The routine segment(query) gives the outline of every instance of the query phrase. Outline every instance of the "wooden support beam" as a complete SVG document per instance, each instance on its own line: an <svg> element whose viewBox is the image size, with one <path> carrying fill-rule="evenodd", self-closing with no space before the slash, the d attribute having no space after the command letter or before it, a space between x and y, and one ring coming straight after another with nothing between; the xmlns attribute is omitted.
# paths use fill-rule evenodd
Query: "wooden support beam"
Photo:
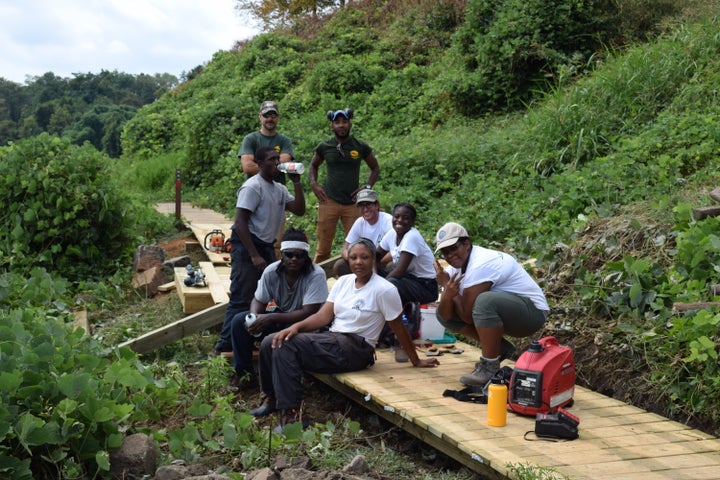
<svg viewBox="0 0 720 480"><path fill-rule="evenodd" d="M199 262L199 265L205 275L207 284L214 303L227 303L229 300L228 290L229 292L229 277L227 285L226 285L218 274L212 262Z"/></svg>
<svg viewBox="0 0 720 480"><path fill-rule="evenodd" d="M121 347L128 347L137 353L141 354L146 353L181 339L189 335L197 333L219 324L223 322L227 306L226 302L211 307L143 335L137 338L125 342L119 345Z"/></svg>

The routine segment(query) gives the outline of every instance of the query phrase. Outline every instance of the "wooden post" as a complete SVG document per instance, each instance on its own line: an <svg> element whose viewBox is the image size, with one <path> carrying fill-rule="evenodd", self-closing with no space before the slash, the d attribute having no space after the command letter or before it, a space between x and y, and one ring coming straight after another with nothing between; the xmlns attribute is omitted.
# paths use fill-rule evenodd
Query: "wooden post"
<svg viewBox="0 0 720 480"><path fill-rule="evenodd" d="M180 221L181 217L181 170L176 168L175 177L175 217L176 221Z"/></svg>

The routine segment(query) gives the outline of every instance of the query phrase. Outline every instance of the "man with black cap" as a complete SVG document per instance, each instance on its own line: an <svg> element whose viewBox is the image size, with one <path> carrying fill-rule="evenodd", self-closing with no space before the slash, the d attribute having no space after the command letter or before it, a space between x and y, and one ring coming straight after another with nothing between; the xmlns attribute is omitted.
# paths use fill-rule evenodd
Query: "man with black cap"
<svg viewBox="0 0 720 480"><path fill-rule="evenodd" d="M258 173L258 165L254 160L255 153L258 148L265 146L273 147L280 154L280 163L292 162L293 158L293 146L291 140L286 136L277 132L277 126L279 119L279 109L277 103L268 100L262 103L259 110L260 130L252 132L244 137L242 143L241 147L238 153L243 171L249 177ZM274 180L279 182L285 184L285 175L280 171L278 175Z"/></svg>
<svg viewBox="0 0 720 480"><path fill-rule="evenodd" d="M254 161L257 150L261 147L273 147L280 156L280 163L293 162L293 145L290 139L286 136L277 132L277 126L279 118L279 109L276 102L268 100L261 103L259 111L260 130L252 132L244 137L238 154L240 158L242 169L248 178L259 173L258 164ZM276 258L280 255L279 245L285 229L285 219L277 236L275 248ZM273 180L285 185L286 178L284 173L278 172Z"/></svg>
<svg viewBox="0 0 720 480"><path fill-rule="evenodd" d="M318 145L311 160L308 174L311 187L319 202L317 226L317 248L314 259L314 263L319 263L329 258L334 240L338 219L341 222L346 236L359 213L355 205L355 196L361 189L371 189L379 177L379 164L368 144L350 135L353 113L352 109L327 111L327 117L330 122L334 136ZM369 176L364 184L360 184L359 175L362 160L366 163L370 170ZM323 184L318 183L318 169L324 162L328 164Z"/></svg>

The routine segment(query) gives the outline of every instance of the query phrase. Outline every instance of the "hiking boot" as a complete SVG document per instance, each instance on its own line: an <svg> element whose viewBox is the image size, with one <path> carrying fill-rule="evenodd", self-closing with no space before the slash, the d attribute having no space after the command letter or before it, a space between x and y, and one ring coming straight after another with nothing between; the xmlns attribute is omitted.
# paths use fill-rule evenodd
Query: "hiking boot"
<svg viewBox="0 0 720 480"><path fill-rule="evenodd" d="M258 407L254 409L249 412L252 416L257 417L263 417L269 415L277 410L276 407L276 402L275 398L271 395L265 395L262 404Z"/></svg>
<svg viewBox="0 0 720 480"><path fill-rule="evenodd" d="M501 339L499 359L500 362L513 356L516 350L516 348L514 344L502 337Z"/></svg>
<svg viewBox="0 0 720 480"><path fill-rule="evenodd" d="M474 371L472 373L464 375L460 378L460 382L468 386L485 386L492 377L497 373L500 368L500 361L498 360L491 361L481 358L479 362L476 363Z"/></svg>

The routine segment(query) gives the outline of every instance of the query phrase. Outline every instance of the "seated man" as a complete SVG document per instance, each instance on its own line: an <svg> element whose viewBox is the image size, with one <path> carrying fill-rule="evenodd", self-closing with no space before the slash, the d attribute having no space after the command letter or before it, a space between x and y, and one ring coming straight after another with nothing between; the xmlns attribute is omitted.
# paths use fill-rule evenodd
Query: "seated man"
<svg viewBox="0 0 720 480"><path fill-rule="evenodd" d="M301 230L290 228L284 233L280 247L282 258L268 266L263 272L251 303L250 310L242 312L233 317L231 328L231 335L235 375L231 381L231 387L240 388L255 384L256 379L252 363L253 336L261 337L270 333L276 332L317 312L328 297L327 279L323 268L313 264L309 256L309 246L306 234ZM256 321L246 329L245 320L248 313L256 314Z"/></svg>

